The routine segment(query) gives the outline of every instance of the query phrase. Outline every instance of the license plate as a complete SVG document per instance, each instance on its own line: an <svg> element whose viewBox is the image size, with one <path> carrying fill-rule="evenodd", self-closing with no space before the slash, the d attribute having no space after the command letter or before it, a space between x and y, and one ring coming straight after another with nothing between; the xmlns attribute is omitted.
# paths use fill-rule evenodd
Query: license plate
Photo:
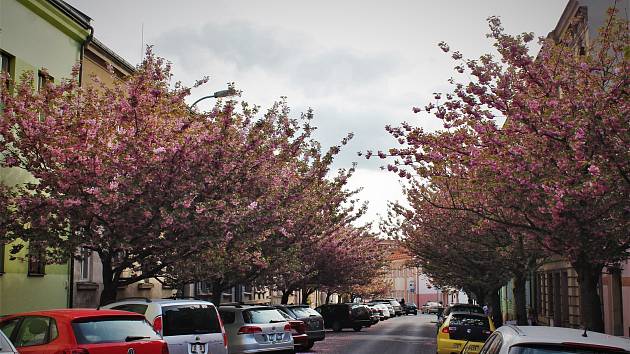
<svg viewBox="0 0 630 354"><path fill-rule="evenodd" d="M203 354L206 352L205 349L205 344L201 344L197 343L195 344L191 344L191 353L199 354Z"/></svg>
<svg viewBox="0 0 630 354"><path fill-rule="evenodd" d="M282 341L282 340L284 336L285 335L281 333L277 333L276 336L276 341Z"/></svg>
<svg viewBox="0 0 630 354"><path fill-rule="evenodd" d="M469 345L464 348L464 352L463 353L477 352L479 350L479 346L475 345Z"/></svg>

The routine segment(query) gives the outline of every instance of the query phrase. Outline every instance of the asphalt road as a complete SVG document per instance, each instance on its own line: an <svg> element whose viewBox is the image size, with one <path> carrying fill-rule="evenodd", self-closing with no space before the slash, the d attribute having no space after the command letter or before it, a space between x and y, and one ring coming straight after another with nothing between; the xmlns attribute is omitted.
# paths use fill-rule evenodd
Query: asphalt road
<svg viewBox="0 0 630 354"><path fill-rule="evenodd" d="M332 354L435 354L436 350L435 340L436 332L435 315L419 315L415 316L409 315L382 321L369 328L363 328L361 332L355 332L351 329L346 329L338 333L327 330L325 341L317 342L311 351L304 353Z"/></svg>

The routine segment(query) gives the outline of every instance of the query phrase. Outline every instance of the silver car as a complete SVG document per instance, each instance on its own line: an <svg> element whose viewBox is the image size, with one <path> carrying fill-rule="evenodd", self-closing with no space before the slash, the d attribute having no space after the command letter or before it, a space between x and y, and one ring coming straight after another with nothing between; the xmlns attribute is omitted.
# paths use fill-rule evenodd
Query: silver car
<svg viewBox="0 0 630 354"><path fill-rule="evenodd" d="M227 354L228 350L227 336L221 322L216 308L212 303L200 300L176 299L161 299L129 298L101 307L106 308L141 313L151 323L156 331L161 334L167 343L170 354Z"/></svg>
<svg viewBox="0 0 630 354"><path fill-rule="evenodd" d="M18 353L16 349L10 341L2 331L0 329L0 354L16 354Z"/></svg>
<svg viewBox="0 0 630 354"><path fill-rule="evenodd" d="M219 312L224 324L228 336L229 348L229 354L259 353L276 352L294 353L294 344L291 332L291 327L282 314L276 309L272 307L264 306L229 305L229 306L219 306Z"/></svg>

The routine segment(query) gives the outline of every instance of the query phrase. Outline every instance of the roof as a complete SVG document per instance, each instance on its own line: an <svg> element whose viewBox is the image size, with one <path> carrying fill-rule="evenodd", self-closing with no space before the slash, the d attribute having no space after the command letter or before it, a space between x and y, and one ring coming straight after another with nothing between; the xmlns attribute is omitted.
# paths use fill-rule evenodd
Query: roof
<svg viewBox="0 0 630 354"><path fill-rule="evenodd" d="M102 310L90 309L80 309L77 308L73 309L57 309L27 312L12 314L2 318L8 318L20 316L44 316L58 318L63 318L68 320L72 320L80 318L85 318L107 316L124 316L128 317L130 316L144 318L144 316L139 314L125 311L100 309Z"/></svg>
<svg viewBox="0 0 630 354"><path fill-rule="evenodd" d="M89 29L91 28L90 21L91 23L91 18L82 12L62 0L48 0L49 3L72 19L84 28Z"/></svg>
<svg viewBox="0 0 630 354"><path fill-rule="evenodd" d="M579 4L577 0L570 0L567 4L554 29L547 35L556 41L559 41L567 29L569 25L571 20L575 15L579 7Z"/></svg>
<svg viewBox="0 0 630 354"><path fill-rule="evenodd" d="M590 331L586 331L586 337L583 336L585 330L558 327L538 326L519 326L509 325L498 328L503 335L507 343L515 344L526 343L535 343L558 344L566 343L585 344L595 344L605 346L621 348L625 350L630 350L630 340L628 339Z"/></svg>
<svg viewBox="0 0 630 354"><path fill-rule="evenodd" d="M92 38L91 43L106 56L111 60L114 66L118 65L125 71L130 74L136 71L135 67L122 57L109 48L99 40L96 38Z"/></svg>

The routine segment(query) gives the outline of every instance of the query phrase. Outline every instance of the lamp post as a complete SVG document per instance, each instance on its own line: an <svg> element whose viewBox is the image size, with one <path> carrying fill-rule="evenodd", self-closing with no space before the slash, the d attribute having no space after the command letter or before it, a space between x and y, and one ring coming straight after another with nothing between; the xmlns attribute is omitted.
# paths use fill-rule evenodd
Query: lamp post
<svg viewBox="0 0 630 354"><path fill-rule="evenodd" d="M193 103L190 107L191 112L196 105L196 104L203 100L211 98L217 98L228 97L233 96L237 94L237 91L232 88L229 88L229 89L218 91L211 95L205 96L200 98Z"/></svg>

